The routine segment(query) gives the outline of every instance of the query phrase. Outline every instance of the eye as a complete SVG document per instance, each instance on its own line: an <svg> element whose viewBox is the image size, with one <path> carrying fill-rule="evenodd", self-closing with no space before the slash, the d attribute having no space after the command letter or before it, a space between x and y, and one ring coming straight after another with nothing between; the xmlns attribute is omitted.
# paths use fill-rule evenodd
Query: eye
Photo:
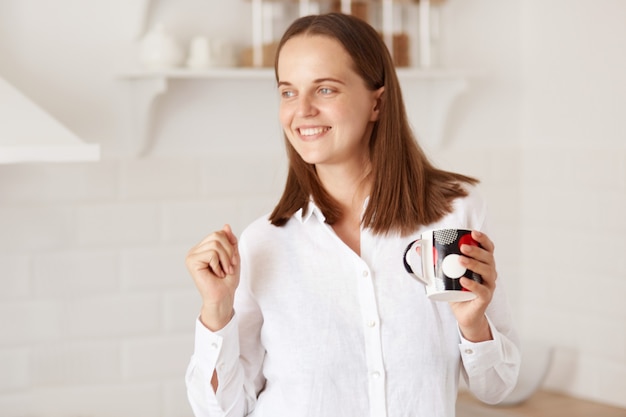
<svg viewBox="0 0 626 417"><path fill-rule="evenodd" d="M317 91L323 95L328 95L333 93L334 91L333 89L326 87L322 87Z"/></svg>
<svg viewBox="0 0 626 417"><path fill-rule="evenodd" d="M281 97L284 98L291 98L295 96L295 92L292 90L284 90L280 92Z"/></svg>

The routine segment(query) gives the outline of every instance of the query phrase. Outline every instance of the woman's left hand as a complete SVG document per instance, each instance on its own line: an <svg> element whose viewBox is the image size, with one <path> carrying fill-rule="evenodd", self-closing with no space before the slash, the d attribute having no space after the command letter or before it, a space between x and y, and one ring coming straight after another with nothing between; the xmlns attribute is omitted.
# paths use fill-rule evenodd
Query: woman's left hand
<svg viewBox="0 0 626 417"><path fill-rule="evenodd" d="M467 268L481 275L483 280L482 284L462 276L459 283L468 290L477 295L475 299L463 302L454 302L450 304L464 338L472 342L479 342L493 339L485 314L486 309L491 301L496 285L497 275L494 254L494 244L483 232L472 231L472 238L478 242L482 247L469 245L461 245L461 252L465 255L461 257L461 263Z"/></svg>

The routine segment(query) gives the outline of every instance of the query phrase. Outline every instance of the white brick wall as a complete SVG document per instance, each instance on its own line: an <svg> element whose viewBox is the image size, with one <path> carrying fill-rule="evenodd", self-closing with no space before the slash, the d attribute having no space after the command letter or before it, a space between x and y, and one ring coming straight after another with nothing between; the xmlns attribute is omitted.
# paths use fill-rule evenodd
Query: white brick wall
<svg viewBox="0 0 626 417"><path fill-rule="evenodd" d="M165 333L179 333L192 334L194 330L195 322L189 319L198 317L200 306L200 297L196 290L191 278L188 276L187 283L184 290L171 290L163 295L163 324Z"/></svg>
<svg viewBox="0 0 626 417"><path fill-rule="evenodd" d="M40 299L32 298L25 301L8 301L0 303L0 327L2 330L0 333L0 347L13 347L41 343L46 343L60 340L62 333L62 302L52 299Z"/></svg>
<svg viewBox="0 0 626 417"><path fill-rule="evenodd" d="M28 389L30 382L30 368L29 353L27 349L19 348L5 348L0 349L0 368L2 371L0 374L0 393L13 392L21 390Z"/></svg>
<svg viewBox="0 0 626 417"><path fill-rule="evenodd" d="M16 206L2 205L0 209L0 249L5 253L28 249L46 249L62 247L73 238L71 225L75 210L70 205L54 205L38 206L26 205Z"/></svg>
<svg viewBox="0 0 626 417"><path fill-rule="evenodd" d="M1 395L0 400L0 408L3 416L35 416L56 417L79 416L104 417L117 416L150 417L162 415L161 410L164 404L162 387L158 382L143 383L87 384L37 388L27 391ZM193 416L190 412L186 414L181 413L179 417L188 417Z"/></svg>
<svg viewBox="0 0 626 417"><path fill-rule="evenodd" d="M84 249L71 249L59 251L47 251L33 256L32 265L32 295L41 298L55 298L64 299L95 294L109 294L119 291L119 255L116 250Z"/></svg>
<svg viewBox="0 0 626 417"><path fill-rule="evenodd" d="M0 301L5 300L17 299L28 296L31 288L31 264L29 256L22 254L5 254L3 250L0 254Z"/></svg>
<svg viewBox="0 0 626 417"><path fill-rule="evenodd" d="M182 372L186 367L193 351L193 346L190 342L189 333L175 335L130 339L122 343L123 374L126 379L133 380L143 380L150 381L181 377Z"/></svg>
<svg viewBox="0 0 626 417"><path fill-rule="evenodd" d="M121 380L121 356L119 343L108 341L86 341L77 342L64 341L56 343L47 343L34 346L30 349L29 361L30 381L34 386L41 386L45 387L71 385L92 384L113 383Z"/></svg>
<svg viewBox="0 0 626 417"><path fill-rule="evenodd" d="M81 205L76 208L74 216L76 243L82 246L99 246L138 245L147 244L160 240L160 211L159 206L151 203L137 202L119 203L118 202Z"/></svg>
<svg viewBox="0 0 626 417"><path fill-rule="evenodd" d="M160 328L161 324L160 303L160 298L158 293L151 291L147 292L135 293L134 292L110 295L84 297L73 299L64 303L63 321L64 325L63 332L69 339L92 339L119 338L148 335L156 333Z"/></svg>
<svg viewBox="0 0 626 417"><path fill-rule="evenodd" d="M64 164L0 166L0 363L0 413L3 417L84 415L108 417L136 416L191 417L184 386L184 373L193 348L193 331L200 300L184 265L186 252L209 232L229 221L239 232L253 219L270 209L282 181L282 154L252 152L236 154L231 151L204 157L124 159L87 164Z"/></svg>
<svg viewBox="0 0 626 417"><path fill-rule="evenodd" d="M626 304L622 301L626 286L626 264L624 236L626 232L626 150L621 146L602 149L581 149L563 144L558 150L536 145L525 149L523 161L523 263L522 274L524 281L522 332L528 338L541 340L556 347L556 357L547 382L548 387L575 395L626 407L623 394L626 387Z"/></svg>

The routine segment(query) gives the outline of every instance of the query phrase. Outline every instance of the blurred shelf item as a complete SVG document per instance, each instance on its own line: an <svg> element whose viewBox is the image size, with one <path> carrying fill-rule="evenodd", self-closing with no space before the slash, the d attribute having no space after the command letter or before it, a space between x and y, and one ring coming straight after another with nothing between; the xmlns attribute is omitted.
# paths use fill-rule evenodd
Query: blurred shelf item
<svg viewBox="0 0 626 417"><path fill-rule="evenodd" d="M314 14L333 12L339 12L353 15L370 23L382 36L395 62L397 67L419 67L424 69L432 67L435 60L433 44L438 40L439 20L439 7L445 0L279 0L247 0L251 4L252 22L252 35L251 46L243 51L241 59L242 65L254 67L272 67L278 40L290 22L299 17Z"/></svg>
<svg viewBox="0 0 626 417"><path fill-rule="evenodd" d="M100 159L100 145L85 143L77 136L58 121L29 99L16 88L4 79L0 77L0 114L2 118L0 125L0 164L7 164L31 162L61 162L84 161L96 161Z"/></svg>

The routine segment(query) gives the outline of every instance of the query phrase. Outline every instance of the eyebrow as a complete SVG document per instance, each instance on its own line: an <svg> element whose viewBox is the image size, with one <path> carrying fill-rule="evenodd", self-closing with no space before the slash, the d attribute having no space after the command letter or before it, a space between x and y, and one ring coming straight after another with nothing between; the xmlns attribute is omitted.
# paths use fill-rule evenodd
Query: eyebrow
<svg viewBox="0 0 626 417"><path fill-rule="evenodd" d="M316 79L312 82L315 84L318 84L326 82L332 82L344 85L346 83L338 79L329 77L327 78L322 78ZM284 81L279 81L277 85L279 87L285 85L289 86L292 85L290 82Z"/></svg>

